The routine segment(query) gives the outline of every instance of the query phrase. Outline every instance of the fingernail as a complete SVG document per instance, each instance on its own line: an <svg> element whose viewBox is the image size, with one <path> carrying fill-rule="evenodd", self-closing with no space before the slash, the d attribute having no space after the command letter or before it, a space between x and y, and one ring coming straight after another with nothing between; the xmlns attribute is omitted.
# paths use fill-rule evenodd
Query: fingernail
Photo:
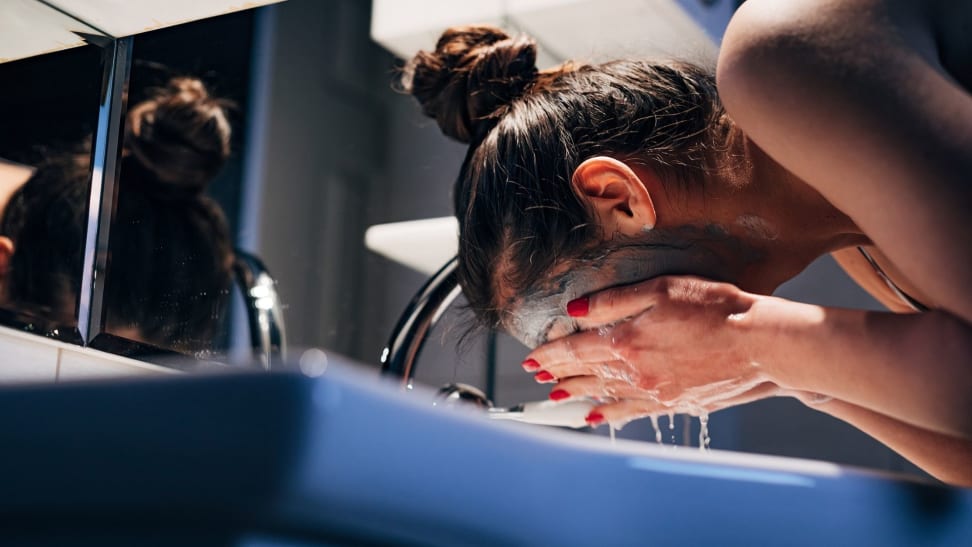
<svg viewBox="0 0 972 547"><path fill-rule="evenodd" d="M555 389L549 393L549 399L555 401L559 401L570 397L570 393L565 390L561 389Z"/></svg>
<svg viewBox="0 0 972 547"><path fill-rule="evenodd" d="M555 379L553 375L547 371L543 370L537 373L534 377L537 382L544 383L555 381Z"/></svg>
<svg viewBox="0 0 972 547"><path fill-rule="evenodd" d="M600 412L596 411L592 411L586 416L585 420L589 425L593 427L599 424L604 421L604 416Z"/></svg>
<svg viewBox="0 0 972 547"><path fill-rule="evenodd" d="M589 297L582 297L568 302L567 307L567 312L570 317L583 317L587 315L589 311Z"/></svg>
<svg viewBox="0 0 972 547"><path fill-rule="evenodd" d="M541 365L536 360L532 359L526 359L522 364L523 369L528 372L532 372L540 369Z"/></svg>

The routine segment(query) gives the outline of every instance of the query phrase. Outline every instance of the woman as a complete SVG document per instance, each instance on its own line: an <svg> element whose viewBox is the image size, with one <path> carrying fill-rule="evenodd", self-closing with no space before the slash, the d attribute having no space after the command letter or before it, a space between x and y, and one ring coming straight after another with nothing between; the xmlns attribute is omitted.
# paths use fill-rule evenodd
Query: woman
<svg viewBox="0 0 972 547"><path fill-rule="evenodd" d="M675 411L699 415L766 396L789 395L862 429L944 481L972 486L972 233L964 217L972 208L968 177L972 170L972 41L962 30L972 18L972 6L957 8L948 2L856 0L779 2L750 0L735 15L726 33L715 78L690 65L632 60L536 72L534 42L483 26L449 29L432 53L420 52L406 69L404 84L447 134L471 145L454 190L460 227L460 283L483 323L506 330L534 349L523 365L540 382L555 382L550 398L593 397L603 401L587 418L592 425ZM837 309L790 302L767 295L827 252L863 287L896 313Z"/></svg>
<svg viewBox="0 0 972 547"><path fill-rule="evenodd" d="M104 282L106 332L155 346L183 352L211 350L227 304L232 275L233 250L229 230L220 206L203 194L208 183L218 174L229 155L230 128L225 101L211 96L198 78L176 77L129 109L109 251L110 261ZM0 186L0 298L4 307L30 319L33 324L73 325L80 286L90 187L89 145L78 151L54 155L20 180Z"/></svg>

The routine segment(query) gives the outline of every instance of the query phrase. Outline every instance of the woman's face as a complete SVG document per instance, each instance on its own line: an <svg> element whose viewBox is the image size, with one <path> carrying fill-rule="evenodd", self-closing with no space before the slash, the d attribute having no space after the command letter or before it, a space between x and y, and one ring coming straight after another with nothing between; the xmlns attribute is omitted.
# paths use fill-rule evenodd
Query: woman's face
<svg viewBox="0 0 972 547"><path fill-rule="evenodd" d="M713 279L731 281L738 266L725 258L725 250L738 246L737 242L716 228L710 227L687 227L655 231L642 238L604 244L579 258L562 261L554 266L551 274L514 298L506 310L503 326L506 332L531 348L577 331L578 325L566 312L567 303L572 300L607 288L635 283L662 275L675 274L699 275ZM758 258L747 250L735 249L734 258ZM712 241L719 241L718 250L713 248Z"/></svg>

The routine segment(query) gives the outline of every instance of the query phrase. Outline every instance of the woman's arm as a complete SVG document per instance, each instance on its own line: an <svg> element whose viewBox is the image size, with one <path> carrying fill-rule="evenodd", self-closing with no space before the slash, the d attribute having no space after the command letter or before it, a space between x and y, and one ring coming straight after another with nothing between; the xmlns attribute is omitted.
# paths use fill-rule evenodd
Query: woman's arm
<svg viewBox="0 0 972 547"><path fill-rule="evenodd" d="M972 322L972 238L968 215L972 208L972 97L940 66L930 2L878 0L749 0L737 11L726 33L718 65L718 86L726 108L745 133L778 162L823 194L831 203L849 215L895 265L936 304L968 322Z"/></svg>
<svg viewBox="0 0 972 547"><path fill-rule="evenodd" d="M746 314L742 327L754 346L755 358L765 373L783 389L819 393L839 399L929 431L972 440L972 340L972 328L949 314L935 311L922 314L898 314L822 307L767 297L758 300Z"/></svg>
<svg viewBox="0 0 972 547"><path fill-rule="evenodd" d="M972 487L972 441L958 438L922 429L867 409L842 401L834 399L823 403L810 404L811 408L824 412L850 424L865 432L938 479L957 486Z"/></svg>
<svg viewBox="0 0 972 547"><path fill-rule="evenodd" d="M587 306L571 306L578 325L585 330L540 346L528 355L532 368L548 372L570 396L597 396L598 387L629 385L619 398L648 401L647 405L615 403L596 409L609 421L627 421L626 410L641 415L672 409L697 412L719 408L767 383L789 392L810 392L847 402L832 413L853 423L941 477L950 476L956 457L972 470L972 449L967 447L934 463L934 447L919 450L923 442L942 442L941 450L972 444L972 336L972 329L964 322L942 311L907 315L823 307L745 293L733 285L683 276L658 278L628 286L605 290L587 297ZM760 391L771 396L773 389Z"/></svg>

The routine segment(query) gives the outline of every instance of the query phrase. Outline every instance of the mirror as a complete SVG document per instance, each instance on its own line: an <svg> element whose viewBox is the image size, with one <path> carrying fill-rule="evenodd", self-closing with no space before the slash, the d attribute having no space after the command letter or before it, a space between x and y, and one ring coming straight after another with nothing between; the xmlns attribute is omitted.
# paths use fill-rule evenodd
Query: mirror
<svg viewBox="0 0 972 547"><path fill-rule="evenodd" d="M113 214L108 243L101 335L92 341L92 346L136 356L167 351L219 359L229 353L235 238L242 187L242 166L246 153L244 144L253 12L245 11L136 35L132 47L132 65ZM122 351L118 341L124 339L136 344Z"/></svg>
<svg viewBox="0 0 972 547"><path fill-rule="evenodd" d="M5 128L0 136L0 323L81 344L77 318L81 284L88 197L91 180L92 136L96 130L103 94L104 50L93 43L105 44L109 41L94 29L36 1L14 0L0 4L0 62L0 115Z"/></svg>

